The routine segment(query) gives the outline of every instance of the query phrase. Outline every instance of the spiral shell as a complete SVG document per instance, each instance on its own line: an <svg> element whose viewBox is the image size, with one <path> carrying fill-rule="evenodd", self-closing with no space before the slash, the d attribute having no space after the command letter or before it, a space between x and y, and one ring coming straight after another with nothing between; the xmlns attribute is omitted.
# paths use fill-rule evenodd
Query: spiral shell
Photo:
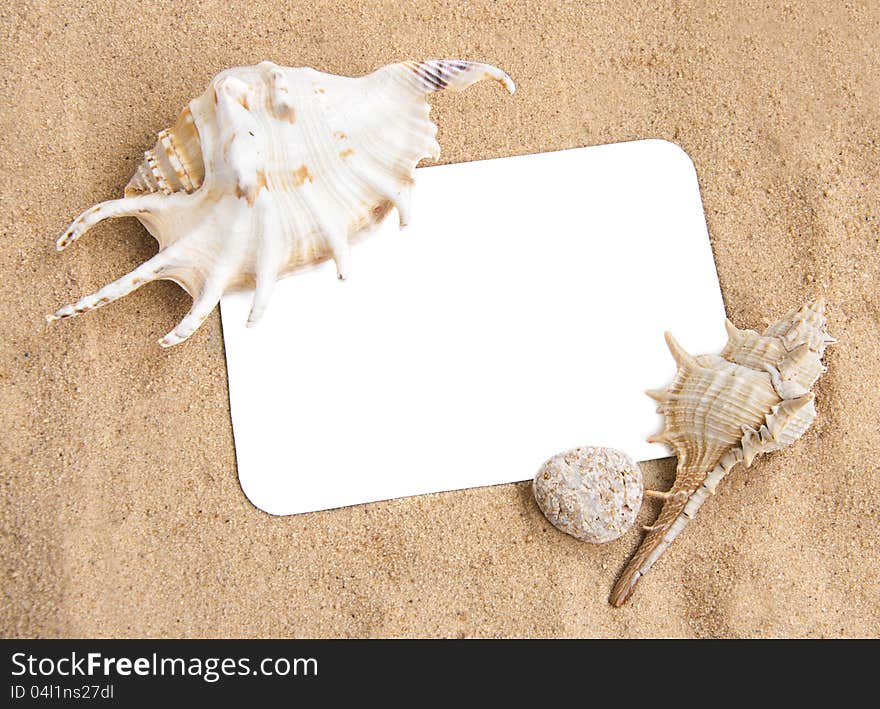
<svg viewBox="0 0 880 709"><path fill-rule="evenodd" d="M827 345L834 342L827 332L822 299L791 312L760 334L751 330L740 330L727 320L728 341L720 355L691 356L667 332L666 341L679 369L668 389L647 392L659 405L657 410L665 416L664 431L648 440L671 445L678 459L675 482L669 492L645 491L646 495L665 500L656 524L645 528L647 535L612 590L610 600L613 605L623 605L639 581L692 518L723 477L740 461L749 467L757 455L782 449L795 441L808 429L817 415L812 388L825 369L821 361Z"/></svg>
<svg viewBox="0 0 880 709"><path fill-rule="evenodd" d="M515 85L505 73L491 65L455 60L393 63L359 79L330 75L308 68L285 68L269 62L226 70L212 80L207 90L183 110L171 128L162 131L125 188L125 198L99 204L83 212L55 243L61 251L99 221L113 217L136 216L159 242L160 253L127 275L75 303L58 309L48 320L71 317L107 304L156 279L175 281L194 298L192 310L159 344L167 347L184 341L202 324L225 292L252 288L256 290L248 324L255 324L265 311L275 280L333 257L340 280L350 271L349 246L396 207L401 225L408 223L415 166L424 158L440 156L435 127L428 117L427 93L461 90L485 78L499 81L512 93Z"/></svg>

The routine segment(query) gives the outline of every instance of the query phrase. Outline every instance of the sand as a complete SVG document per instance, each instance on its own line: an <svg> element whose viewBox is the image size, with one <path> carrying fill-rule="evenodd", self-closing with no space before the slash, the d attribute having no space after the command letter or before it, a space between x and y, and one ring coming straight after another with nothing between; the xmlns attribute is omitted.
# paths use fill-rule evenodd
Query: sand
<svg viewBox="0 0 880 709"><path fill-rule="evenodd" d="M86 3L6 3L0 21L2 43L0 317L0 410L2 477L2 635L19 637L364 636L880 636L878 440L880 433L880 223L880 72L880 7L875 3L731 3L717 9L706 3L346 3L145 3L123 0L92 8ZM827 353L828 372L817 386L818 422L796 446L732 474L621 610L609 607L606 594L641 536L637 531L597 548L555 531L540 514L527 483L417 497L288 518L272 518L248 504L237 481L219 316L216 312L188 344L163 352L155 343L189 309L189 298L171 282L156 283L97 313L49 327L42 315L130 270L155 252L154 241L134 219L106 222L64 254L55 253L52 241L85 206L119 195L144 150L219 69L266 59L340 73L361 74L389 61L442 56L489 61L507 69L519 86L513 99L489 85L432 99L445 163L655 137L678 142L696 163L727 313L739 327L758 327L809 298L826 297L831 331L840 341ZM669 485L673 461L645 465L648 487ZM654 501L644 505L638 521L650 524L658 509Z"/></svg>

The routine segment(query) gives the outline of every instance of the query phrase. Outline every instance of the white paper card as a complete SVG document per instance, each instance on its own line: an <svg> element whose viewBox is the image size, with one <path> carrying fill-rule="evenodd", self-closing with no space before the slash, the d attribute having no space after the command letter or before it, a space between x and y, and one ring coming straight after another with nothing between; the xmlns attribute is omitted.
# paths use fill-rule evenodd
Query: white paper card
<svg viewBox="0 0 880 709"><path fill-rule="evenodd" d="M640 461L670 455L664 446L644 441L662 425L644 389L667 386L676 368L662 337L667 328L692 353L719 351L724 343L724 310L693 165L681 148L661 140L644 141L418 169L411 226L399 232L394 212L375 233L354 247L350 280L338 282L333 262L279 282L263 321L256 328L245 328L252 293L228 295L221 302L233 426L240 482L247 497L266 513L285 515L412 495L525 480L552 454L581 445L612 445Z"/></svg>

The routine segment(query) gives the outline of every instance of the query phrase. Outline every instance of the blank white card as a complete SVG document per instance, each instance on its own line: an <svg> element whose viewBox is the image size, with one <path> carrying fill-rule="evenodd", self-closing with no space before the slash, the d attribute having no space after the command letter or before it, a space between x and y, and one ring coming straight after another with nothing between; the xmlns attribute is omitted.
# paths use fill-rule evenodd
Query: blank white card
<svg viewBox="0 0 880 709"><path fill-rule="evenodd" d="M613 446L641 461L669 455L665 446L645 442L662 424L644 390L666 386L676 370L662 337L670 329L686 349L695 353L719 351L724 342L724 310L693 164L680 148L663 140L644 141L417 169L412 224L401 232L393 212L378 230L353 248L351 278L339 283L332 262L278 283L267 313L257 328L245 328L252 293L228 295L221 302L233 427L240 483L249 500L267 513L286 515L412 495L525 480L552 454L583 445Z"/></svg>

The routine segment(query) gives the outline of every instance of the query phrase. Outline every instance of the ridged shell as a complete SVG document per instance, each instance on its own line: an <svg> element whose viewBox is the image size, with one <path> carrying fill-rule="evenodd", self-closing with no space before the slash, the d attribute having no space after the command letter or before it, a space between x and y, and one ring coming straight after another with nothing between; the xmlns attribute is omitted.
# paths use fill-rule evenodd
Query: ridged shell
<svg viewBox="0 0 880 709"><path fill-rule="evenodd" d="M659 401L658 411L665 416L665 431L648 439L654 442L664 442L673 447L678 458L678 474L687 477L702 475L715 466L726 452L741 441L743 428L762 424L766 413L781 400L774 388L769 374L736 364L715 356L691 357L684 352L670 335L666 335L670 348L676 355L679 368L674 380L666 391L648 393Z"/></svg>
<svg viewBox="0 0 880 709"><path fill-rule="evenodd" d="M339 278L345 278L350 268L349 245L396 208L403 226L408 222L415 166L425 157L439 157L435 126L428 117L427 93L463 89L486 77L501 82L512 94L515 85L505 73L489 65L450 59L392 64L359 79L330 75L307 68L284 68L269 62L226 70L213 79L204 94L190 102L171 128L162 132L125 188L125 198L97 204L79 216L56 242L60 251L101 220L112 217L136 216L159 242L161 252L131 273L74 304L58 309L49 320L73 316L103 306L155 279L169 279L181 285L195 299L190 313L159 343L167 347L183 341L199 327L226 291L256 288L249 324L259 321L277 279L333 257Z"/></svg>
<svg viewBox="0 0 880 709"><path fill-rule="evenodd" d="M679 368L669 388L647 393L659 403L658 412L665 414L664 431L648 440L669 443L678 458L675 483L669 493L648 491L644 494L665 500L656 524L646 529L647 535L612 590L610 602L618 607L626 601L637 583L675 539L723 477L740 461L749 466L757 455L785 448L803 435L815 418L814 394L810 390L825 369L821 362L826 346L834 341L825 330L824 301L820 300L792 311L761 333L738 329L727 321L728 341L720 355L691 356L667 333L667 342Z"/></svg>

